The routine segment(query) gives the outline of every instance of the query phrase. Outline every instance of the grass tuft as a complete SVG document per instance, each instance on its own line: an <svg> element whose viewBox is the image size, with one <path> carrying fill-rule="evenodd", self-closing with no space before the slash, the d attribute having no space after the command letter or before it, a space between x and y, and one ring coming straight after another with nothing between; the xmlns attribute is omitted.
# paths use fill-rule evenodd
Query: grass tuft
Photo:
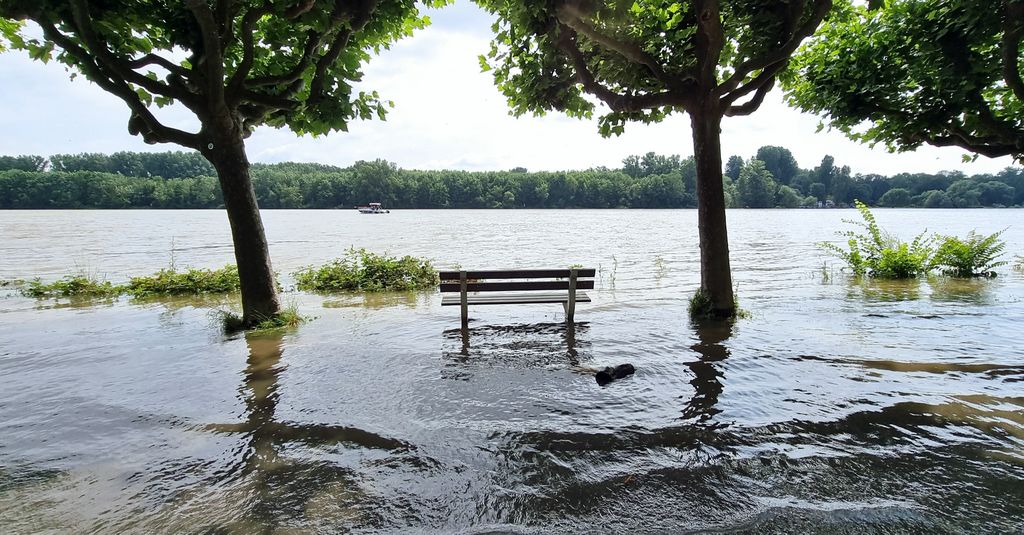
<svg viewBox="0 0 1024 535"><path fill-rule="evenodd" d="M220 317L220 321L225 334L231 334L244 331L250 332L272 330L276 329L294 327L310 319L299 314L296 305L289 305L274 316L260 321L250 328L247 329L245 324L241 315L229 310L218 310L217 313Z"/></svg>
<svg viewBox="0 0 1024 535"><path fill-rule="evenodd" d="M689 315L692 320L711 320L734 319L746 319L753 316L749 311L740 308L737 297L738 291L734 290L733 313L732 317L724 317L718 314L713 310L710 295L701 288L698 288L690 299L689 306Z"/></svg>
<svg viewBox="0 0 1024 535"><path fill-rule="evenodd" d="M82 296L87 297L107 297L117 295L122 292L122 287L115 285L108 281L101 281L95 277L83 274L66 276L59 280L49 283L44 283L41 279L37 278L30 281L19 290L23 295L36 298L48 298Z"/></svg>
<svg viewBox="0 0 1024 535"><path fill-rule="evenodd" d="M438 273L429 260L408 256L400 258L377 254L361 249L348 249L345 256L318 267L311 266L294 273L299 290L325 293L351 291L373 292L430 289L439 283Z"/></svg>
<svg viewBox="0 0 1024 535"><path fill-rule="evenodd" d="M713 317L712 302L708 293L703 290L703 288L698 288L689 301L689 313L691 318L696 319L704 319Z"/></svg>
<svg viewBox="0 0 1024 535"><path fill-rule="evenodd" d="M227 265L222 268L214 270L189 268L181 273L173 268L163 269L151 276L133 277L125 287L125 291L135 297L146 297L160 295L194 295L214 293L226 293L240 290L240 282L237 267L233 265Z"/></svg>

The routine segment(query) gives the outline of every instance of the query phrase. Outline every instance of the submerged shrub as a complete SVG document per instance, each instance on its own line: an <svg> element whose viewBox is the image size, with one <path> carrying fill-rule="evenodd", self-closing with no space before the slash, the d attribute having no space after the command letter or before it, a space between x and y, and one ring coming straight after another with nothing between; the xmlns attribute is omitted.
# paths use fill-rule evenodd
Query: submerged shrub
<svg viewBox="0 0 1024 535"><path fill-rule="evenodd" d="M190 294L194 295L212 293L224 293L236 291L240 288L240 282L237 267L233 265L227 265L222 268L214 270L204 269L188 269L182 272L172 269L163 269L151 276L137 277L131 278L129 282L125 287L126 292L136 297L144 297L158 295L183 295Z"/></svg>
<svg viewBox="0 0 1024 535"><path fill-rule="evenodd" d="M943 236L932 263L941 269L944 274L956 277L966 277L995 276L994 268L1006 265L1007 262L997 260L1003 253L1006 244L998 238L1005 230L987 236L983 236L971 231L964 240L953 236Z"/></svg>
<svg viewBox="0 0 1024 535"><path fill-rule="evenodd" d="M709 293L705 292L703 288L698 288L690 299L688 309L691 320L700 320L745 319L751 317L751 312L739 308L738 293L738 289L734 289L733 300L734 307L733 316L726 318L715 313Z"/></svg>
<svg viewBox="0 0 1024 535"><path fill-rule="evenodd" d="M386 291L402 291L433 288L439 281L437 272L429 260L407 256L399 258L376 254L365 250L353 248L347 251L346 255L319 267L307 267L294 274L299 290L322 292L355 291L373 292Z"/></svg>
<svg viewBox="0 0 1024 535"><path fill-rule="evenodd" d="M89 297L105 297L119 294L123 289L107 281L100 281L93 277L85 275L72 275L50 283L44 283L39 277L29 282L19 290L24 296L39 298L84 296Z"/></svg>
<svg viewBox="0 0 1024 535"><path fill-rule="evenodd" d="M826 242L819 244L829 253L843 260L856 276L867 275L873 277L898 279L903 278L912 278L928 272L931 268L931 259L933 252L930 239L925 237L923 232L917 236L908 244L881 230L866 204L858 200L855 204L864 221L843 220L845 222L862 227L865 232L845 231L838 233L847 239L848 251L834 244Z"/></svg>
<svg viewBox="0 0 1024 535"><path fill-rule="evenodd" d="M1014 270L1020 271L1024 271L1024 256L1017 256L1016 261L1013 267Z"/></svg>
<svg viewBox="0 0 1024 535"><path fill-rule="evenodd" d="M296 305L289 305L274 316L261 320L251 327L247 331L254 331L269 330L288 327L294 327L307 320L307 318L299 314ZM241 315L229 310L221 310L217 311L225 335L247 330L243 319Z"/></svg>

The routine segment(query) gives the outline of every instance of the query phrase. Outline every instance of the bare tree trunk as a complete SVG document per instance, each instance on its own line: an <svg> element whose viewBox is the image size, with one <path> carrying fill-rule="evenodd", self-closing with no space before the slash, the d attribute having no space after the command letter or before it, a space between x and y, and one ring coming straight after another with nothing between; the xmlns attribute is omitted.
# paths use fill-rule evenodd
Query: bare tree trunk
<svg viewBox="0 0 1024 535"><path fill-rule="evenodd" d="M703 103L690 110L697 176L696 185L698 212L699 239L701 255L701 288L710 299L712 315L719 317L731 317L736 313L731 276L723 183L720 136L722 114L712 105Z"/></svg>
<svg viewBox="0 0 1024 535"><path fill-rule="evenodd" d="M280 303L270 259L267 241L250 175L250 167L241 135L227 133L222 135L213 135L213 148L204 147L203 154L214 166L217 172L232 233L235 256L240 278L244 327L249 328L280 313Z"/></svg>

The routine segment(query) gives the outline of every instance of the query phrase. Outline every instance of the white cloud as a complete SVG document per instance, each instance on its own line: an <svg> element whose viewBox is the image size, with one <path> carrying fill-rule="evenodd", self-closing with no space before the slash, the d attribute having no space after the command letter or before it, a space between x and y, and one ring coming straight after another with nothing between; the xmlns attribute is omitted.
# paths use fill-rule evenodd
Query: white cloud
<svg viewBox="0 0 1024 535"><path fill-rule="evenodd" d="M488 73L481 73L476 57L488 49L490 18L471 4L463 2L431 15L435 24L411 38L398 43L368 64L361 88L378 90L383 98L397 103L386 121L352 122L348 131L317 138L299 138L289 131L261 128L246 142L252 162L307 161L346 166L357 160L383 158L407 168L509 169L520 165L532 170L576 169L597 166L617 167L627 155L649 153L692 155L688 116L676 115L657 125L630 125L620 138L604 139L597 134L596 121L577 121L559 115L513 119ZM75 152L112 152L120 150L177 150L171 145L148 146L126 132L128 113L123 103L80 77L72 83L58 64L42 65L16 53L0 54L0 154L49 154ZM836 132L816 132L819 119L788 109L774 92L759 111L748 117L727 118L723 124L723 159L734 153L749 158L761 145L781 145L791 149L802 168L817 166L824 154L832 154L839 165L850 165L855 173L931 172L955 168L969 174L998 171L1012 162L1007 158L962 164L960 150L925 147L915 153L894 155L851 142ZM196 121L182 109L162 110L161 117L177 127L195 129Z"/></svg>

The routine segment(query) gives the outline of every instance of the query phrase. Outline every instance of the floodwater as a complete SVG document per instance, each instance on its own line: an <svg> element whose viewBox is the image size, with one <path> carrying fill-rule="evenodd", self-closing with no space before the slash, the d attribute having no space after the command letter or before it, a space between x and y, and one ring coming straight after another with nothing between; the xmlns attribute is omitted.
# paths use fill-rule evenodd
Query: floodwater
<svg viewBox="0 0 1024 535"><path fill-rule="evenodd" d="M1024 275L1004 266L996 279L960 281L938 278L900 283L850 280L814 244L833 239L853 210L729 211L732 258L741 307L751 315L730 325L694 325L687 320L687 300L699 279L694 211L399 211L372 217L349 211L267 211L264 215L274 261L286 288L285 299L314 319L292 330L242 336L222 335L214 311L237 306L235 297L184 299L33 300L0 287L0 336L0 531L7 533L325 533L345 532L512 533L817 532L1021 532L1024 523ZM0 279L58 276L83 271L117 281L169 265L214 267L233 261L225 216L219 211L0 211ZM290 272L340 255L349 247L429 257L441 268L560 267L578 264L599 269L592 302L578 305L574 329L566 328L559 305L472 307L468 340L459 334L458 307L441 307L438 293L315 296L290 290ZM1011 210L876 210L880 225L906 238L926 229L951 234L1005 231L1008 256L1024 253L1023 212ZM634 363L636 375L600 387L584 369Z"/></svg>

